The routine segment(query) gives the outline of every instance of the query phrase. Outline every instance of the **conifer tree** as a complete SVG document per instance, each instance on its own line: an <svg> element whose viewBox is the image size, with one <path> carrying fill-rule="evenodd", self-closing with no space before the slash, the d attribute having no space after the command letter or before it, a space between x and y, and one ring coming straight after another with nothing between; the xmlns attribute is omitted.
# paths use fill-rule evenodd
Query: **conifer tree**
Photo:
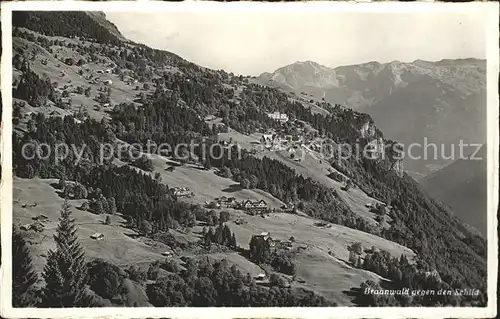
<svg viewBox="0 0 500 319"><path fill-rule="evenodd" d="M96 214L100 215L105 213L103 205L103 201L100 199L96 199L98 200L93 200L93 205L92 205L94 209L95 214Z"/></svg>
<svg viewBox="0 0 500 319"><path fill-rule="evenodd" d="M28 307L36 304L34 286L38 280L38 275L34 270L31 257L26 243L17 229L13 229L12 240L12 297L13 307Z"/></svg>
<svg viewBox="0 0 500 319"><path fill-rule="evenodd" d="M231 238L230 247L234 249L237 247L237 241L234 233L233 233Z"/></svg>
<svg viewBox="0 0 500 319"><path fill-rule="evenodd" d="M88 300L85 294L85 286L87 282L87 269L85 261L85 255L76 235L76 228L74 220L71 216L70 207L66 199L62 207L61 215L54 239L56 243L56 249L49 252L43 275L46 285L43 291L43 297L42 306L47 307L83 307L88 306Z"/></svg>

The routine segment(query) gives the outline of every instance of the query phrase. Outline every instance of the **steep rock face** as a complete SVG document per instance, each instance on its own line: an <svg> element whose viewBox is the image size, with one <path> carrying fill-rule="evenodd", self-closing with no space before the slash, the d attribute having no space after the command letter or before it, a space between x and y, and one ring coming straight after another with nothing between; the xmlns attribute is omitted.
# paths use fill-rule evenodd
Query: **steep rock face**
<svg viewBox="0 0 500 319"><path fill-rule="evenodd" d="M127 41L125 38L114 24L107 19L105 14L104 12L90 11L85 12L85 13L106 29L112 34L116 36L119 39L123 41Z"/></svg>
<svg viewBox="0 0 500 319"><path fill-rule="evenodd" d="M402 177L404 172L403 165L403 160L388 155L389 153L387 149L389 146L382 136L378 136L378 131L373 121L366 122L361 128L360 131L361 138L365 139L368 142L363 151L363 156L367 156L369 158L380 162L385 160L387 168L394 171L398 176Z"/></svg>
<svg viewBox="0 0 500 319"><path fill-rule="evenodd" d="M391 165L391 167L390 169L394 171L400 177L402 177L404 172L404 167L403 160L397 159L399 160L394 160Z"/></svg>
<svg viewBox="0 0 500 319"><path fill-rule="evenodd" d="M82 38L93 39L101 43L109 43L120 44L126 40L114 24L108 21L104 13L100 12L70 11L14 11L12 17L12 23L13 27L23 27L38 32L45 35L71 37L77 36Z"/></svg>
<svg viewBox="0 0 500 319"><path fill-rule="evenodd" d="M362 127L360 131L362 138L370 139L374 137L376 132L376 128L373 122L366 122Z"/></svg>

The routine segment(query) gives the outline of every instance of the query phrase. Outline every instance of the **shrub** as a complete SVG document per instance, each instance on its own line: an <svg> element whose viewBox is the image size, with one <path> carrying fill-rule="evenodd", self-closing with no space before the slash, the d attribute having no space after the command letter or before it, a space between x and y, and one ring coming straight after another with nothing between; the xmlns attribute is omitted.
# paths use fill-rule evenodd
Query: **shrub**
<svg viewBox="0 0 500 319"><path fill-rule="evenodd" d="M123 280L122 276L120 274L120 269L116 266L99 259L93 261L88 264L89 272L89 284L91 289L103 298L110 299L119 293L120 288Z"/></svg>

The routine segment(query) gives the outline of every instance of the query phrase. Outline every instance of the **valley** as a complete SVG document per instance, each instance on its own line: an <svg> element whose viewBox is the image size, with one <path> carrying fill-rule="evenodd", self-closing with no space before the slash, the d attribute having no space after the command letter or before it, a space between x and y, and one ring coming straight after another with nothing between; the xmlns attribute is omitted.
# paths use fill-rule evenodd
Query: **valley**
<svg viewBox="0 0 500 319"><path fill-rule="evenodd" d="M445 206L431 198L401 167L401 163L385 150L377 151L375 159L343 157L341 152L325 159L320 150L347 143L351 145L386 142L376 117L328 102L328 95L343 96L336 91L323 94L325 101L302 98L293 84L289 92L264 85L249 77L203 68L172 53L153 49L125 39L102 13L60 12L53 14L26 12L15 15L13 39L13 170L14 224L32 261L14 259L13 264L31 265L40 276L35 285L43 297L28 289L18 293L18 305L51 305L46 297L52 293L41 278L52 256L49 250L60 249L52 235L59 233L61 212L70 212L90 276L84 290L93 300L90 306L272 306L437 305L484 305L485 296L429 300L417 296L408 300L359 295L358 287L402 286L443 288L453 286L486 288L485 238L472 231ZM82 154L71 148L64 159L51 154L42 159L24 156L24 144L35 148L43 143L52 148L64 144L83 149ZM142 152L148 143L185 146L178 152ZM114 155L102 161L102 146L111 146ZM338 85L336 78L325 77L321 85ZM204 147L216 146L220 153L206 155ZM286 120L272 118L285 113ZM125 146L123 153L117 151L119 145ZM106 277L106 287L99 282ZM194 141L197 147L187 148Z"/></svg>

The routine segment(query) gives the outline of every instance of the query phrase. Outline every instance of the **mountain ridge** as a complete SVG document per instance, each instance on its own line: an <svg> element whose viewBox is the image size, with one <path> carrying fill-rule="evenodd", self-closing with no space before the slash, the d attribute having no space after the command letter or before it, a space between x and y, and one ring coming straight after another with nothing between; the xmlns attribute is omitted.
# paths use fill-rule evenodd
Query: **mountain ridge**
<svg viewBox="0 0 500 319"><path fill-rule="evenodd" d="M340 104L359 111L370 114L386 137L408 145L415 143L423 143L425 137L430 142L444 145L457 144L462 140L467 143L485 143L486 139L485 123L486 115L486 60L471 58L445 59L434 62L418 60L408 63L397 61L381 63L375 61L354 65L341 66L333 68L323 66L314 62L298 62L282 67L271 73L264 73L255 79L258 83L283 89L316 104L323 103ZM424 176L452 162L447 160L428 160L420 161L408 159L405 163L408 170L419 176Z"/></svg>

